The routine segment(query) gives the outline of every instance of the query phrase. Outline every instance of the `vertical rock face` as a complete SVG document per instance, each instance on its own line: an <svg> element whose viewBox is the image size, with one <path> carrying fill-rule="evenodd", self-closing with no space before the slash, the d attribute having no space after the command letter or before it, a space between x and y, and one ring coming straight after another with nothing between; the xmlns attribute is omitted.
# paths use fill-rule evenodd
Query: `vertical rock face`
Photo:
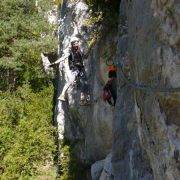
<svg viewBox="0 0 180 180"><path fill-rule="evenodd" d="M77 155L83 163L91 163L104 158L110 152L112 144L112 125L113 113L110 107L102 101L101 94L104 83L101 75L106 73L102 70L100 73L100 54L102 54L108 43L112 41L116 42L116 36L111 34L106 37L103 42L104 43L100 42L95 45L88 58L84 60L85 67L89 85L90 85L91 93L92 104L88 106L80 106L80 90L76 87L68 89L67 96L67 102L62 102L57 99L56 111L56 115L55 119L58 121L59 136L60 140L64 136L65 139L76 145L74 145L77 150ZM87 44L90 39L91 27L86 27L85 22L89 17L89 10L87 5L82 1L64 1L61 10L61 15L59 33L60 44L59 49L60 56L65 57L65 61L60 63L59 68L60 72L60 76L58 80L58 92L57 97L60 94L65 83L68 82L71 75L67 62L67 53L69 49L70 39L75 36L79 38L81 43L81 50L87 51L88 49Z"/></svg>
<svg viewBox="0 0 180 180"><path fill-rule="evenodd" d="M121 4L122 11L121 18L125 22L118 27L120 32L124 29L125 35L119 39L117 57L117 63L125 64L128 63L128 71L126 74L130 80L147 86L144 90L137 90L137 83L133 87L127 85L120 89L122 82L121 77L119 77L118 102L116 109L116 114L113 127L113 158L112 160L115 179L123 179L124 176L127 179L152 179L151 172L153 175L154 179L180 179L179 168L179 145L180 141L179 130L179 110L180 104L179 97L179 93L171 93L167 91L169 87L175 88L180 86L179 61L179 26L180 18L179 9L180 3L177 1L139 0L133 1L122 1ZM158 91L163 89L167 90L166 94ZM150 165L145 167L149 161ZM152 91L157 88L156 92Z"/></svg>
<svg viewBox="0 0 180 180"><path fill-rule="evenodd" d="M79 105L80 92L77 87L68 90L68 102L57 101L56 110L56 119L58 123L60 139L64 137L74 143L77 150L77 155L83 163L87 162L91 163L103 159L107 156L105 160L100 161L93 165L91 170L93 179L138 180L149 180L153 179L162 180L180 179L180 161L179 155L180 145L180 121L179 106L180 108L179 92L168 92L169 88L176 88L180 87L180 71L179 67L180 53L180 2L177 0L138 0L131 1L121 0L119 23L118 32L114 32L106 33L106 36L99 40L93 48L89 56L85 61L85 67L91 89L92 105L84 107ZM86 42L90 40L91 31L94 27L87 27L84 22L90 17L90 12L87 5L82 1L71 1L65 0L62 6L59 33L59 37L61 44L59 46L59 54L67 59L66 55L69 49L70 40L72 36L76 36L80 38L81 42L81 48L87 51L88 47ZM110 44L115 44L117 50L111 54L111 58L116 60L118 68L118 97L115 112L112 111L109 106L103 103L100 97L104 82L107 78L104 69L104 54L112 50ZM71 75L66 61L59 64L60 75L58 81L58 96ZM123 74L125 74L127 80L131 80L130 84L124 81ZM158 92L162 90L167 92Z"/></svg>

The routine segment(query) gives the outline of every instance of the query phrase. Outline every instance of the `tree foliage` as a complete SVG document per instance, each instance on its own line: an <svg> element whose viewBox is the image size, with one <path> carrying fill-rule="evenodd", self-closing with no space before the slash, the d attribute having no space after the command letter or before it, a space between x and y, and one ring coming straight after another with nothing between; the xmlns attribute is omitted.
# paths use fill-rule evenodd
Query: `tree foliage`
<svg viewBox="0 0 180 180"><path fill-rule="evenodd" d="M56 46L55 39L52 35L53 26L47 25L47 21L44 17L45 13L50 5L48 0L43 1L39 1L39 6L35 5L36 0L2 0L0 3L0 43L0 68L14 73L14 85L20 85L26 82L31 82L32 86L40 88L40 86L44 84L45 75L43 71L40 56L40 52L55 51ZM8 74L4 72L5 73L0 75L3 76L3 80L1 80L1 90L8 90L9 78Z"/></svg>
<svg viewBox="0 0 180 180"><path fill-rule="evenodd" d="M52 154L54 150L53 131L53 127L51 126L52 106L52 102L48 102L52 97L53 89L51 86L45 89L38 93L34 93L28 85L24 85L23 87L18 88L18 90L12 94L9 92L5 92L0 94L0 157L1 163L0 167L2 175L5 179L15 178L35 175L38 171L37 172L38 167L44 165L48 161L52 161Z"/></svg>
<svg viewBox="0 0 180 180"><path fill-rule="evenodd" d="M51 7L52 4L50 0L38 0L38 7L36 4L36 0L1 0L0 3L0 59L0 163L0 179L28 179L41 173L40 167L52 162L52 155L55 149L53 134L54 129L51 122L52 118L52 106L53 88L47 76L44 72L42 66L40 54L42 52L52 52L56 51L57 43L53 34L54 27L53 25L49 25L45 17L46 13Z"/></svg>

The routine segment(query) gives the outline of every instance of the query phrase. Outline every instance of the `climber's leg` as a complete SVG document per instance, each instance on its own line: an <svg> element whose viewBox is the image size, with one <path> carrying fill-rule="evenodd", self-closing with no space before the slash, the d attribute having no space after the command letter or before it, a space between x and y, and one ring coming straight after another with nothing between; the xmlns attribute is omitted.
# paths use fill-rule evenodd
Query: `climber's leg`
<svg viewBox="0 0 180 180"><path fill-rule="evenodd" d="M113 100L113 106L115 106L117 98L117 88L115 83L115 86L112 87L111 92Z"/></svg>
<svg viewBox="0 0 180 180"><path fill-rule="evenodd" d="M113 102L113 106L115 106L117 97L116 92L113 92L112 94Z"/></svg>
<svg viewBox="0 0 180 180"><path fill-rule="evenodd" d="M90 103L91 98L90 97L90 89L88 84L86 80L82 78L80 79L81 83L81 96L80 101L81 99L81 104L82 104L86 105Z"/></svg>
<svg viewBox="0 0 180 180"><path fill-rule="evenodd" d="M112 101L109 99L106 101L110 104L108 105L115 106L113 102L112 104Z"/></svg>
<svg viewBox="0 0 180 180"><path fill-rule="evenodd" d="M70 76L69 79L69 80L65 85L59 97L57 98L62 101L66 101L66 95L67 91L71 85L73 88L74 84L75 86L76 80L78 73L77 71L72 71Z"/></svg>
<svg viewBox="0 0 180 180"><path fill-rule="evenodd" d="M78 79L79 81L79 87L81 92L80 97L80 105L88 105L88 104L90 101L90 93L89 89L90 89L88 84L87 82L86 73L85 75L85 71L82 67L82 69L79 69Z"/></svg>
<svg viewBox="0 0 180 180"><path fill-rule="evenodd" d="M90 89L89 84L87 82L87 80L84 85L84 92L86 95L85 99L86 97L86 103L90 104L89 103L91 102Z"/></svg>
<svg viewBox="0 0 180 180"><path fill-rule="evenodd" d="M71 83L69 82L67 82L64 87L62 91L62 92L58 98L58 99L62 101L66 101L66 98L65 100L66 96L66 93L68 89L71 85Z"/></svg>
<svg viewBox="0 0 180 180"><path fill-rule="evenodd" d="M113 102L113 106L115 106L117 97L117 88L116 79L114 79L111 84L110 87L110 91L112 96Z"/></svg>
<svg viewBox="0 0 180 180"><path fill-rule="evenodd" d="M80 97L80 103L81 105L85 105L86 101L85 100L85 96L84 92L81 92Z"/></svg>

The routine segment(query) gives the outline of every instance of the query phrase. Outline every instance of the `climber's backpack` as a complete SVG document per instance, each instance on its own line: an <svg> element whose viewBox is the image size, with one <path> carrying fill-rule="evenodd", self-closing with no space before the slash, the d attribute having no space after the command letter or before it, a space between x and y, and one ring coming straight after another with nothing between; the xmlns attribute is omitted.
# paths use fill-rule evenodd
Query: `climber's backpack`
<svg viewBox="0 0 180 180"><path fill-rule="evenodd" d="M110 88L105 87L103 90L103 92L102 97L105 102L109 100L111 100L112 95L109 89Z"/></svg>

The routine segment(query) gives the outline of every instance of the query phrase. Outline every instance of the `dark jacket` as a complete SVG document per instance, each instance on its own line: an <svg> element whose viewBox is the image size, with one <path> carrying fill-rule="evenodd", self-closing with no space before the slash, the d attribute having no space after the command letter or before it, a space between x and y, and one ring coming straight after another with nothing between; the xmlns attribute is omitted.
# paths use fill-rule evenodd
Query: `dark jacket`
<svg viewBox="0 0 180 180"><path fill-rule="evenodd" d="M104 89L106 89L110 90L112 96L113 102L110 100L108 100L108 103L113 106L115 106L117 97L117 79L116 78L112 78L109 80L108 81L104 87Z"/></svg>
<svg viewBox="0 0 180 180"><path fill-rule="evenodd" d="M84 69L83 62L83 55L80 51L74 52L71 51L70 56L69 54L68 60L69 66L71 70L77 70L81 71L82 69L83 67Z"/></svg>

